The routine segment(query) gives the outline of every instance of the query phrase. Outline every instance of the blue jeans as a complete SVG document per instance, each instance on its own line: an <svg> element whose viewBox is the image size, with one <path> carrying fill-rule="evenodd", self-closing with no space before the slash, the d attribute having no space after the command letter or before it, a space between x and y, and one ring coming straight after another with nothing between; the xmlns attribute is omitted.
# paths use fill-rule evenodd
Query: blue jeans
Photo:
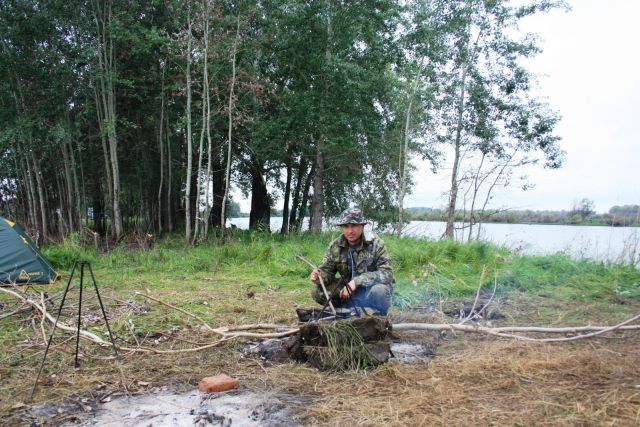
<svg viewBox="0 0 640 427"><path fill-rule="evenodd" d="M370 307L375 309L381 315L386 315L390 307L391 303L392 288L390 286L383 284L376 284L368 288L361 287L357 288L351 298L351 302L359 309L362 307ZM344 306L350 307L351 305L349 301L345 301Z"/></svg>
<svg viewBox="0 0 640 427"><path fill-rule="evenodd" d="M350 299L341 299L338 292L332 284L327 286L329 294L333 295L332 300L334 307L338 307L351 308L355 305L359 310L362 307L369 307L374 309L381 315L386 315L391 305L392 287L386 284L379 284L368 287L358 287L355 291ZM318 303L323 305L326 303L326 299L320 287L316 285L312 291L312 296Z"/></svg>

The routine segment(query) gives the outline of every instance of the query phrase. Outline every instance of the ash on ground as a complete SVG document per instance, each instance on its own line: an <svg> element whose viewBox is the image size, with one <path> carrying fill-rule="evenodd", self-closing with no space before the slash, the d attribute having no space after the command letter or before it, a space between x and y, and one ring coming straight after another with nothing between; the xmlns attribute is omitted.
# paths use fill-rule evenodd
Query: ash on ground
<svg viewBox="0 0 640 427"><path fill-rule="evenodd" d="M181 393L164 390L159 392L129 397L120 397L100 406L93 417L63 425L74 426L123 426L138 427L161 426L231 426L235 427L252 426L272 426L291 427L297 425L290 418L287 410L281 402L275 398L252 392L240 391L215 394L202 393L197 390Z"/></svg>
<svg viewBox="0 0 640 427"><path fill-rule="evenodd" d="M433 345L407 342L392 342L390 350L392 355L393 360L403 363L409 363L416 362L431 358L435 356L435 349Z"/></svg>

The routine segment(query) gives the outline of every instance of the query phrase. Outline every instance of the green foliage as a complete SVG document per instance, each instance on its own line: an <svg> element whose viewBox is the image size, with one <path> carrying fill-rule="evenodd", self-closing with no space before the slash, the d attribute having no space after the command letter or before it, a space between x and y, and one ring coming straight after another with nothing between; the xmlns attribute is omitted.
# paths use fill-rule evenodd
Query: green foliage
<svg viewBox="0 0 640 427"><path fill-rule="evenodd" d="M0 154L1 211L29 228L50 236L65 235L90 223L103 237L117 215L110 211L110 179L105 172L114 153L104 155L103 138L117 136L117 164L121 212L126 228L156 234L183 226L182 200L187 166L185 143L186 109L187 11L191 11L192 34L191 71L193 134L196 140L208 128L214 142L209 159L205 143L201 152L205 166L210 159L214 217L220 217L226 153L219 145L232 129L233 181L255 201L252 228L267 219L276 197L289 191L298 217L308 208L310 180L324 157L324 217L334 215L351 203L361 205L380 225L394 221L397 211L399 143L407 136L410 150L438 166L443 143L451 140L457 112L463 110L462 131L472 150L503 156L511 140L523 152L541 151L550 166L558 166L562 157L553 130L557 117L530 97L530 75L517 60L537 53L533 39L511 40L511 31L522 17L548 10L553 2L535 2L533 7L517 8L504 1L464 1L400 2L392 0L333 2L309 2L294 0L267 3L178 1L60 1L18 0L4 3L0 11ZM209 127L204 119L205 59L213 112L225 112L229 106L232 50L238 29L238 45L231 124L226 113L211 114ZM100 40L112 43L115 63L105 67ZM456 95L461 87L468 93L465 108L457 109ZM108 116L101 82L106 84L104 96L117 100ZM108 13L104 26L95 26L94 18ZM27 192L47 200L25 202ZM238 213L238 205L230 202L227 210L232 216ZM479 36L475 55L469 45L475 35ZM461 80L461 70L468 70L466 83ZM282 185L285 172L290 186ZM88 207L94 218L87 222ZM210 51L204 59L205 41Z"/></svg>
<svg viewBox="0 0 640 427"><path fill-rule="evenodd" d="M67 270L72 268L74 261L83 261L94 262L96 258L95 252L85 247L81 244L79 234L77 233L73 233L64 240L63 245L54 245L46 247L41 251L56 270Z"/></svg>
<svg viewBox="0 0 640 427"><path fill-rule="evenodd" d="M487 271L483 284L486 291L497 284L497 295L514 292L540 293L592 301L619 301L621 297L630 299L638 295L640 272L637 268L624 264L610 264L585 260L575 260L563 254L548 256L528 256L514 255L508 250L484 242L460 243L449 241L429 241L421 239L397 239L387 236L386 240L393 258L397 280L393 304L399 307L436 301L438 296L445 298L474 295L485 266Z"/></svg>
<svg viewBox="0 0 640 427"><path fill-rule="evenodd" d="M561 294L569 298L615 300L637 297L640 291L640 271L632 266L572 259L566 255L538 256L513 255L509 250L483 242L460 243L447 240L435 241L419 238L399 238L393 235L384 235L383 239L391 255L396 281L394 305L400 307L437 299L436 295L454 297L474 295L485 268L484 287L489 290L496 282L498 295L510 292L525 292ZM289 236L249 231L236 231L226 244L210 242L185 249L180 237L165 238L152 250L117 249L99 256L92 250L83 248L76 239L67 239L64 245L49 247L43 252L58 270L69 270L76 258L92 262L95 271L107 276L118 276L127 281L142 275L144 283L163 282L166 278L181 277L188 282L199 277L221 275L232 278L231 282L263 287L276 286L292 290L304 300L307 293L310 268L294 257L301 255L316 263L320 263L328 244L335 236L327 233L318 237L307 233Z"/></svg>

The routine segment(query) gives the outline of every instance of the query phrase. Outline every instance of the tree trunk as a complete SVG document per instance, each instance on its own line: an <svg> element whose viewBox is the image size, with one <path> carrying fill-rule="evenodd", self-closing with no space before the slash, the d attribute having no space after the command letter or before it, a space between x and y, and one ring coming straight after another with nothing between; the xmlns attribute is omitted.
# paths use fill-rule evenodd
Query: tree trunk
<svg viewBox="0 0 640 427"><path fill-rule="evenodd" d="M202 186L202 164L204 152L205 120L206 122L206 83L203 83L202 102L202 123L199 141L198 154L198 160L196 178L196 194L194 207L195 213L195 222L192 243L194 246L197 240L200 229L201 214L200 211L200 205ZM205 64L206 62L206 52L205 54Z"/></svg>
<svg viewBox="0 0 640 427"><path fill-rule="evenodd" d="M303 197L301 203L297 221L296 222L296 230L301 230L302 228L304 217L308 210L308 202L309 194L311 186L312 178L315 174L315 165L312 165L311 169L307 175L304 186L303 193Z"/></svg>
<svg viewBox="0 0 640 427"><path fill-rule="evenodd" d="M77 230L81 230L83 225L83 198L84 192L80 192L80 188L78 176L75 156L71 140L69 140L69 151L70 155L74 197L75 203L74 207L75 217L75 222L77 226Z"/></svg>
<svg viewBox="0 0 640 427"><path fill-rule="evenodd" d="M157 198L158 211L157 214L157 221L158 231L161 232L163 227L162 218L163 203L162 202L162 196L164 188L164 174L165 176L164 166L165 162L163 137L165 108L165 66L161 65L162 69L161 78L161 97L160 116L158 132L158 143L160 159L160 168Z"/></svg>
<svg viewBox="0 0 640 427"><path fill-rule="evenodd" d="M200 226L204 230L207 228L205 224L207 220L208 202L209 174L203 177L206 179L205 208L203 213L200 212L200 203L202 195L202 182L203 178L202 169L202 164L204 153L204 140L205 132L207 132L208 142L208 149L211 143L208 120L209 119L208 108L209 89L208 66L208 57L209 9L207 5L207 0L203 0L203 25L204 35L203 33L205 47L203 57L202 109L202 123L200 136L197 179L196 216L195 226L192 244L196 244L200 230ZM208 162L210 166L210 159Z"/></svg>
<svg viewBox="0 0 640 427"><path fill-rule="evenodd" d="M192 39L191 4L191 0L188 0L188 25L186 57L187 61L186 76L186 89L187 93L186 116L186 120L187 166L185 188L185 244L188 245L191 237L191 200L192 168L192 139L191 116L191 47Z"/></svg>
<svg viewBox="0 0 640 427"><path fill-rule="evenodd" d="M468 35L465 43L466 55L466 60L461 64L462 72L460 83L460 91L458 99L457 122L454 143L454 160L452 168L451 188L447 213L447 222L445 232L445 237L449 239L454 239L455 212L459 185L458 176L461 158L462 132L465 106L466 84L470 64L474 61L478 50L478 44L483 34L483 29L479 30L476 36L476 39L472 47L468 47L471 41L472 34L470 20L467 32Z"/></svg>
<svg viewBox="0 0 640 427"><path fill-rule="evenodd" d="M102 190L100 185L100 181L97 179L95 179L92 199L93 211L93 230L102 236L106 235L105 234L104 217L104 206Z"/></svg>
<svg viewBox="0 0 640 427"><path fill-rule="evenodd" d="M63 144L67 144L69 157L72 183L71 190L72 194L71 199L73 202L70 207L72 211L72 216L74 220L74 229L78 231L82 229L82 222L83 212L81 206L82 197L81 196L74 149L71 121L69 117L69 111L65 110L66 131L65 133L66 137L64 140Z"/></svg>
<svg viewBox="0 0 640 427"><path fill-rule="evenodd" d="M30 226L35 227L40 232L42 232L42 227L40 223L40 219L37 214L35 188L35 184L33 178L33 173L29 159L26 153L23 159L23 165L22 170L27 172L24 181L26 182L27 186L28 205L29 209L28 208L30 219Z"/></svg>
<svg viewBox="0 0 640 427"><path fill-rule="evenodd" d="M462 72L461 85L458 103L457 120L456 132L454 144L454 159L452 168L451 187L447 213L447 220L445 232L445 237L448 239L453 239L454 237L455 213L458 189L458 171L460 163L461 145L462 131L466 85L467 67L465 66Z"/></svg>
<svg viewBox="0 0 640 427"><path fill-rule="evenodd" d="M61 147L64 167L64 178L66 194L66 201L65 208L67 216L67 220L71 231L76 229L74 218L74 210L71 206L75 205L72 187L72 180L71 173L70 160L67 145L64 141ZM60 194L61 198L62 201L62 194Z"/></svg>
<svg viewBox="0 0 640 427"><path fill-rule="evenodd" d="M10 218L19 218L19 212L23 213L26 212L28 218L29 212L29 197L27 189L21 186L16 189L17 205L10 204L8 212ZM27 170L23 167L19 167L19 163L23 163L23 156L15 155L17 156L13 156L14 167L18 175L22 175L24 178L24 172ZM12 214L11 210L11 206L15 209ZM23 182L28 183L28 181L23 178ZM13 144L11 144L12 150L13 148Z"/></svg>
<svg viewBox="0 0 640 427"><path fill-rule="evenodd" d="M307 163L304 157L305 156L301 156L296 179L296 183L295 188L293 192L293 198L292 202L290 215L289 220L289 232L294 231L296 228L298 213L300 209L300 202L301 194L302 187L306 172L306 165ZM303 215L302 213L299 215Z"/></svg>
<svg viewBox="0 0 640 427"><path fill-rule="evenodd" d="M317 141L315 165L315 172L313 185L314 191L311 205L310 220L310 230L312 234L319 234L322 230L322 225L325 199L324 194L324 158L325 124L323 120L320 120L320 135ZM331 43L333 39L331 1L326 2L327 25L326 30L327 40L325 48L325 58L326 64L332 64L332 58ZM323 119L326 119L326 108L330 101L329 98L330 93L329 90L330 80L329 76L325 76L324 81L324 92L320 108Z"/></svg>
<svg viewBox="0 0 640 427"><path fill-rule="evenodd" d="M205 37L204 74L203 80L206 87L206 95L204 99L206 106L205 124L207 140L207 171L205 176L207 181L205 193L205 212L203 220L203 239L208 241L209 229L209 220L213 201L210 202L212 163L212 157L213 151L211 135L210 122L211 115L208 67L209 33L209 7L208 0L204 0L205 18L204 39Z"/></svg>
<svg viewBox="0 0 640 427"><path fill-rule="evenodd" d="M112 16L111 1L105 0L105 4L101 8L97 1L92 1L94 18L99 41L98 64L101 72L98 78L100 85L100 92L108 143L110 164L113 183L113 220L113 232L115 239L119 240L123 233L122 215L120 208L120 189L119 168L117 152L118 144L116 128L117 121L115 97L116 68L115 57L115 44L110 29Z"/></svg>
<svg viewBox="0 0 640 427"><path fill-rule="evenodd" d="M412 107L418 84L422 71L424 60L424 56L421 60L418 73L414 80L410 94L409 102L406 114L404 130L404 137L403 141L400 145L399 160L399 170L400 186L398 198L399 212L397 230L397 236L401 237L403 226L404 228L404 198L406 193L408 161L409 135Z"/></svg>
<svg viewBox="0 0 640 427"><path fill-rule="evenodd" d="M292 170L291 159L288 160L287 167L286 172L287 172L284 197L282 219L281 234L289 234L289 202L291 190L291 180Z"/></svg>
<svg viewBox="0 0 640 427"><path fill-rule="evenodd" d="M58 211L57 221L58 227L58 233L60 237L61 241L63 241L69 230L65 221L64 209L63 207L66 203L63 199L64 190L61 181L60 175L56 173L56 182L58 193L61 197L60 198L60 208Z"/></svg>
<svg viewBox="0 0 640 427"><path fill-rule="evenodd" d="M173 216L172 191L172 156L171 143L168 111L167 110L166 125L167 158L167 198L166 196L167 229L169 232L173 231L174 225L173 221L174 215Z"/></svg>
<svg viewBox="0 0 640 427"><path fill-rule="evenodd" d="M255 230L263 230L270 231L270 207L268 190L261 166L256 163L251 166L252 187L251 206L249 228Z"/></svg>
<svg viewBox="0 0 640 427"><path fill-rule="evenodd" d="M43 239L47 239L49 235L47 218L46 203L46 198L43 178L38 163L35 158L32 150L31 152L31 159L33 163L33 170L36 177L36 182L39 202L41 223L42 227L42 235Z"/></svg>
<svg viewBox="0 0 640 427"><path fill-rule="evenodd" d="M109 138L110 156L113 175L113 226L116 240L119 240L122 236L124 231L123 228L123 221L120 206L120 194L121 190L120 187L119 170L117 152L117 141L114 128L113 135ZM115 126L115 117L113 121L113 126Z"/></svg>
<svg viewBox="0 0 640 427"><path fill-rule="evenodd" d="M80 171L80 179L78 179L78 166L76 166L76 156L75 151L72 146L72 140L69 140L71 157L71 171L73 175L73 185L75 188L76 210L77 220L81 230L84 224L83 219L87 216L84 181L84 171L82 165L82 158L79 158L78 163ZM80 148L80 141L76 141L78 148ZM79 185L81 181L83 185Z"/></svg>
<svg viewBox="0 0 640 427"><path fill-rule="evenodd" d="M107 184L109 199L109 207L112 213L114 200L113 193L113 180L111 170L109 155L109 151L107 145L106 132L105 125L106 121L97 88L94 85L94 96L96 107L97 118L100 131L101 142L104 160L105 171L107 178ZM111 229L112 236L114 234L113 227ZM106 225L105 227L105 234L106 232Z"/></svg>
<svg viewBox="0 0 640 427"><path fill-rule="evenodd" d="M398 198L398 205L399 209L398 216L398 223L396 229L397 236L401 237L404 224L404 208L403 204L406 191L408 159L407 153L408 151L409 131L410 117L413 99L411 99L408 106L404 130L404 141L400 144L399 161L399 176L400 182Z"/></svg>
<svg viewBox="0 0 640 427"><path fill-rule="evenodd" d="M324 164L323 141L323 137L320 137L317 148L315 166L315 172L313 180L313 194L311 206L310 230L312 234L319 234L322 230L322 226L324 202Z"/></svg>
<svg viewBox="0 0 640 427"><path fill-rule="evenodd" d="M228 136L227 159L227 163L225 175L225 189L221 207L221 217L220 221L221 229L221 237L224 238L224 232L226 224L226 204L230 187L230 176L232 160L232 136L233 120L234 92L236 73L236 64L237 46L239 39L239 32L240 18L238 14L237 20L236 33L232 53L232 75L229 94L228 111Z"/></svg>
<svg viewBox="0 0 640 427"><path fill-rule="evenodd" d="M221 154L218 150L214 150L213 164L212 182L212 205L210 222L213 227L218 228L221 226L222 216L222 201L224 197L225 189L225 169L223 169L223 159L221 159Z"/></svg>

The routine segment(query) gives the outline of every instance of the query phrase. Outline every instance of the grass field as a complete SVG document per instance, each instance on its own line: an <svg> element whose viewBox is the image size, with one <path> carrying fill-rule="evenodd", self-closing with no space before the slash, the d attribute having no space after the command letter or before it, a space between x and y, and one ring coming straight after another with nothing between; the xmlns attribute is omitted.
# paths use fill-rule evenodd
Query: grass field
<svg viewBox="0 0 640 427"><path fill-rule="evenodd" d="M124 353L122 368L130 390L141 393L156 385L192 389L201 377L223 372L241 379L243 389L286 396L294 420L302 424L431 425L474 423L480 425L637 425L640 421L640 332L627 332L567 344L539 344L460 333L436 334L437 349L435 358L410 364L392 362L370 371L338 374L321 372L302 364L291 363L268 366L237 351L244 341L231 341L202 351L167 354ZM55 313L74 260L83 259L91 264L120 347L142 346L157 349L187 349L216 340L201 322L174 309L145 299L135 293L146 293L197 316L213 327L259 323L296 324L295 308L312 306L307 266L294 258L298 254L319 263L333 234L285 237L238 230L224 246L213 242L185 249L179 236L161 239L149 251L123 246L102 254L82 245L77 237L66 240L64 245L46 248L45 253L64 278L54 286L21 288L40 301L42 291L52 298L47 310ZM390 316L393 322L457 321L443 316L440 310L473 300L480 281L488 292L496 285L495 305L501 316L494 325L531 325L546 326L615 324L640 312L640 272L635 267L572 260L560 254L543 257L524 256L481 242L467 244L383 236L392 257L397 282ZM34 418L27 402L50 326L41 326L40 317L5 294L0 294L0 412L6 422L57 424L76 415L63 414L50 419ZM80 343L81 367L73 369L74 335L58 330L34 402L55 404L66 399L95 398L118 389L121 376L111 359L111 350L85 341ZM85 288L82 328L107 337L94 294ZM77 290L72 288L61 319L74 326L78 300ZM419 341L424 337L415 331L401 334L400 339Z"/></svg>

